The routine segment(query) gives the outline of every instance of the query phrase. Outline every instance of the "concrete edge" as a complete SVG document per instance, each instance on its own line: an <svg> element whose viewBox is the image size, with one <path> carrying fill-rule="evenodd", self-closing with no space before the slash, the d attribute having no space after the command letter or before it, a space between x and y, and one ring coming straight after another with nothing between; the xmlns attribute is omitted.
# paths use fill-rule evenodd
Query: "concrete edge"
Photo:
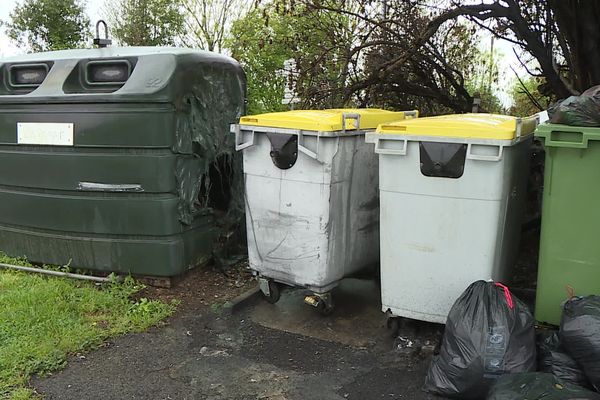
<svg viewBox="0 0 600 400"><path fill-rule="evenodd" d="M223 313L227 315L231 315L239 311L245 307L249 306L253 304L260 298L261 294L260 288L257 284L256 286L239 295L231 300L225 303L223 309Z"/></svg>

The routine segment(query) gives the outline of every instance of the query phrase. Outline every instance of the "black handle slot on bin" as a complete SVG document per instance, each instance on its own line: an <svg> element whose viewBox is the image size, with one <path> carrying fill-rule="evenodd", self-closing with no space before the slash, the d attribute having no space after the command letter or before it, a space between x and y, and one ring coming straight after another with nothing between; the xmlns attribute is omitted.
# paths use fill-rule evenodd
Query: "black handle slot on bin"
<svg viewBox="0 0 600 400"><path fill-rule="evenodd" d="M81 93L112 93L122 88L131 77L138 60L134 57L111 59L85 59L80 61L77 66L67 78L64 84L63 89L66 94Z"/></svg>
<svg viewBox="0 0 600 400"><path fill-rule="evenodd" d="M420 142L420 166L422 174L429 177L459 178L463 175L467 149L467 145L458 143L422 142Z"/></svg>
<svg viewBox="0 0 600 400"><path fill-rule="evenodd" d="M274 134L268 133L267 136L271 144L271 149L270 154L273 164L280 169L285 170L293 167L297 160L298 152L298 136L289 134Z"/></svg>
<svg viewBox="0 0 600 400"><path fill-rule="evenodd" d="M5 82L9 91L13 94L27 94L38 88L45 80L53 64L52 62L40 62L38 63L16 64L6 65L6 72L7 74Z"/></svg>
<svg viewBox="0 0 600 400"><path fill-rule="evenodd" d="M131 64L126 60L108 60L106 61L91 61L86 64L85 75L85 80L88 85L121 85L128 80L131 72Z"/></svg>

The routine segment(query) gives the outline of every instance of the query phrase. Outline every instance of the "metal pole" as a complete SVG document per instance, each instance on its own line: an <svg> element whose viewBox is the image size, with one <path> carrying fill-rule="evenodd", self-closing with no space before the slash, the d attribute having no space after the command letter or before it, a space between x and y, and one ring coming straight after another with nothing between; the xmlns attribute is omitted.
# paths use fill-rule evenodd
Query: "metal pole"
<svg viewBox="0 0 600 400"><path fill-rule="evenodd" d="M11 269L27 272L38 273L54 276L70 278L75 279L86 280L95 282L106 283L114 281L114 279L107 277L101 277L84 275L65 272L49 270L39 268L20 266L12 265L8 264L0 263L0 268ZM117 277L116 281L122 281L122 277Z"/></svg>
<svg viewBox="0 0 600 400"><path fill-rule="evenodd" d="M494 39L495 39L494 35L491 36L490 53L489 76L488 87L488 92L490 92L491 94L491 90L493 78L494 56Z"/></svg>

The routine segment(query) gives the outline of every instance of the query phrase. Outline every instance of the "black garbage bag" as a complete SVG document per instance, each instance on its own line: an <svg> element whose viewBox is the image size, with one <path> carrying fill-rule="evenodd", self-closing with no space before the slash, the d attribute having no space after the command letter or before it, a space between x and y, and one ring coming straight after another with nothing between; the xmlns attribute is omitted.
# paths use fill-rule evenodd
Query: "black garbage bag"
<svg viewBox="0 0 600 400"><path fill-rule="evenodd" d="M575 297L569 300L564 304L559 336L562 344L569 354L582 368L588 380L597 391L600 391L600 296L592 296L583 297Z"/></svg>
<svg viewBox="0 0 600 400"><path fill-rule="evenodd" d="M538 372L529 373L507 374L498 379L490 391L487 400L600 400L600 394L591 391L582 387L564 382L560 382L553 374Z"/></svg>
<svg viewBox="0 0 600 400"><path fill-rule="evenodd" d="M505 286L494 282L477 281L470 285L454 304L448 317L439 355L434 357L430 365L423 390L444 396L462 399L484 399L495 380L504 373L530 372L536 370L536 350L534 324L534 319L527 306L509 292Z"/></svg>
<svg viewBox="0 0 600 400"><path fill-rule="evenodd" d="M558 332L554 331L550 332L545 332L539 335L538 344L538 365L541 372L551 373L557 378L559 382L572 384L588 388L590 385L582 369L572 357L568 355L565 349L561 346Z"/></svg>
<svg viewBox="0 0 600 400"><path fill-rule="evenodd" d="M600 84L587 90L579 96L571 96L548 109L549 118L551 123L571 125L573 126L600 127Z"/></svg>

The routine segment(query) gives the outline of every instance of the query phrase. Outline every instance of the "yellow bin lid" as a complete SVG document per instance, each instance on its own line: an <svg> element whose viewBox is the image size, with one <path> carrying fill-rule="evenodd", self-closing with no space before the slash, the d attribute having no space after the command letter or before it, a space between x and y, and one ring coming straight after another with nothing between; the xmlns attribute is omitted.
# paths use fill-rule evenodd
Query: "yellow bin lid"
<svg viewBox="0 0 600 400"><path fill-rule="evenodd" d="M312 131L329 132L356 129L356 115L360 116L358 129L375 129L380 124L400 120L409 117L418 117L418 111L403 112L395 112L379 109L327 109L325 110L295 110L291 111L270 113L240 117L240 125L244 125L290 129ZM342 123L345 116L345 124Z"/></svg>
<svg viewBox="0 0 600 400"><path fill-rule="evenodd" d="M504 115L467 113L469 114L457 114L400 121L380 124L377 129L378 134L388 134L418 136L437 137L467 138L478 139L511 140L521 136L526 136L533 133L537 125L538 120L537 116L522 118Z"/></svg>

